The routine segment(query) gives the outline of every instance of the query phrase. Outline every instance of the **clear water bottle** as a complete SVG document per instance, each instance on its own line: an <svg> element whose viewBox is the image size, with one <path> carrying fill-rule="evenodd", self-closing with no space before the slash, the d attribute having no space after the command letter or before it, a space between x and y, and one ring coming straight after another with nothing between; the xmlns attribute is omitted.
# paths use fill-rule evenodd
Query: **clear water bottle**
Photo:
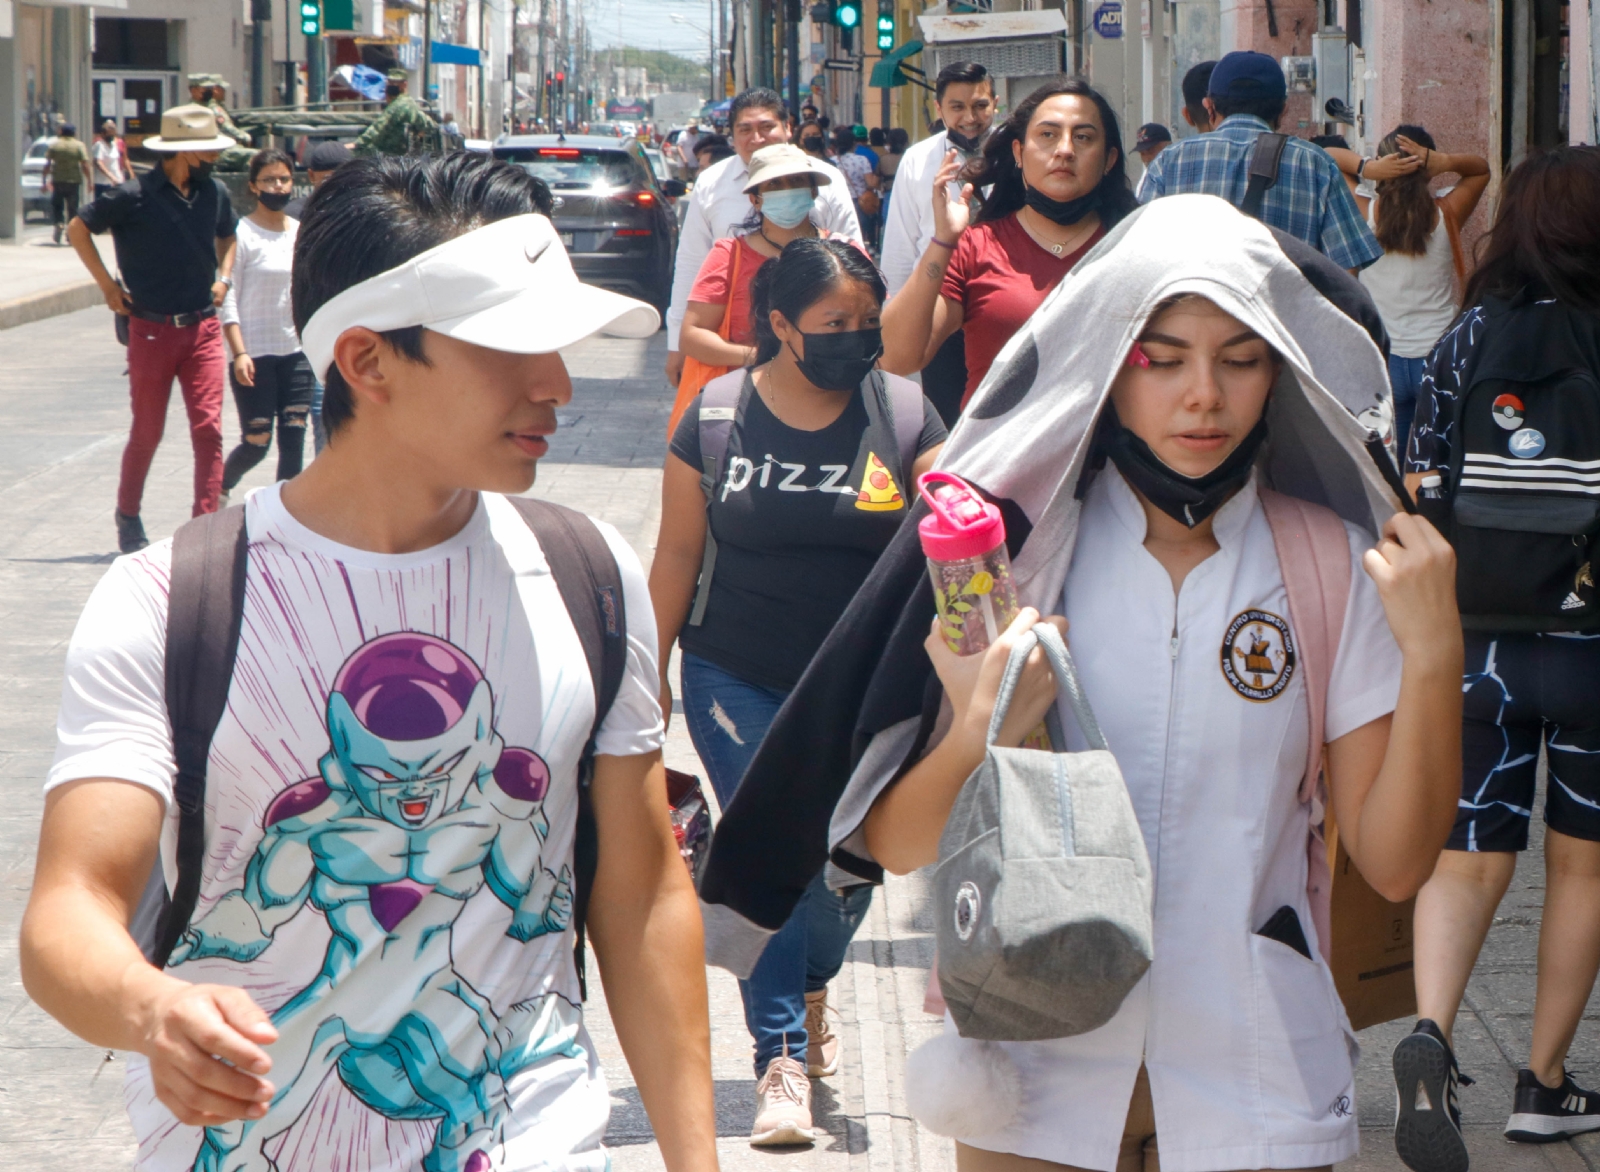
<svg viewBox="0 0 1600 1172"><path fill-rule="evenodd" d="M942 635L951 651L963 656L981 653L1008 627L1020 609L1005 540L1005 526L998 508L984 500L968 483L951 474L935 470L918 478L918 491L933 511L919 523L919 538L929 566Z"/></svg>

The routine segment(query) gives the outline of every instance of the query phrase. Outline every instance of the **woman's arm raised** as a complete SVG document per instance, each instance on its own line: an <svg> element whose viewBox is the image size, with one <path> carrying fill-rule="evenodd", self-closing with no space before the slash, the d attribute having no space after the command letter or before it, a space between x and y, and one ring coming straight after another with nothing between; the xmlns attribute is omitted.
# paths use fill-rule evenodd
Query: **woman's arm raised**
<svg viewBox="0 0 1600 1172"><path fill-rule="evenodd" d="M948 189L960 169L957 153L951 150L935 176L933 186L934 237L908 281L883 308L881 321L884 350L881 366L892 373L907 375L921 371L950 336L963 326L963 307L940 295L945 275L956 247L968 226L970 215L967 201L973 196L971 184L963 186L960 200L951 200Z"/></svg>

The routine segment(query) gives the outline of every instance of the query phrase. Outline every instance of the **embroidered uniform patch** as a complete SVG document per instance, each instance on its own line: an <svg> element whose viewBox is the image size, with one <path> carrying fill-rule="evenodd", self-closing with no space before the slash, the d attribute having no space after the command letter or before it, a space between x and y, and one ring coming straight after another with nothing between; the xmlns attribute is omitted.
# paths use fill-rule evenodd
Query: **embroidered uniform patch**
<svg viewBox="0 0 1600 1172"><path fill-rule="evenodd" d="M1270 701L1282 693L1292 680L1296 662L1296 653L1289 625L1281 617L1266 611L1252 609L1240 613L1229 624L1221 646L1221 670L1229 683L1243 698L1258 702Z"/></svg>

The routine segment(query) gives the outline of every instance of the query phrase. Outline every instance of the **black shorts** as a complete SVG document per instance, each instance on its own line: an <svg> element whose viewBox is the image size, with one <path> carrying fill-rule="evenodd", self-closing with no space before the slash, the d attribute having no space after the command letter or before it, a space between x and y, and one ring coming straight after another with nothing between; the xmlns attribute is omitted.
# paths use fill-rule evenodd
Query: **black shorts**
<svg viewBox="0 0 1600 1172"><path fill-rule="evenodd" d="M1527 848L1541 742L1547 751L1548 769L1545 820L1549 827L1575 838L1600 842L1600 635L1511 633L1500 634L1466 631L1465 651L1462 794L1448 849L1513 852Z"/></svg>

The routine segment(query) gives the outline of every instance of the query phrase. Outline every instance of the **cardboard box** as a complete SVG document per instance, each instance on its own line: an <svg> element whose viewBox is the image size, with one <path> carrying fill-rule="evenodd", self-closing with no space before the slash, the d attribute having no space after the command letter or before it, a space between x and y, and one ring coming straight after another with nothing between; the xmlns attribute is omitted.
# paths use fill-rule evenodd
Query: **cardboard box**
<svg viewBox="0 0 1600 1172"><path fill-rule="evenodd" d="M1413 966L1413 920L1415 899L1393 904L1378 893L1364 880L1343 848L1330 815L1328 841L1332 885L1330 890L1331 966L1337 990L1355 1030L1415 1014L1416 1006Z"/></svg>

